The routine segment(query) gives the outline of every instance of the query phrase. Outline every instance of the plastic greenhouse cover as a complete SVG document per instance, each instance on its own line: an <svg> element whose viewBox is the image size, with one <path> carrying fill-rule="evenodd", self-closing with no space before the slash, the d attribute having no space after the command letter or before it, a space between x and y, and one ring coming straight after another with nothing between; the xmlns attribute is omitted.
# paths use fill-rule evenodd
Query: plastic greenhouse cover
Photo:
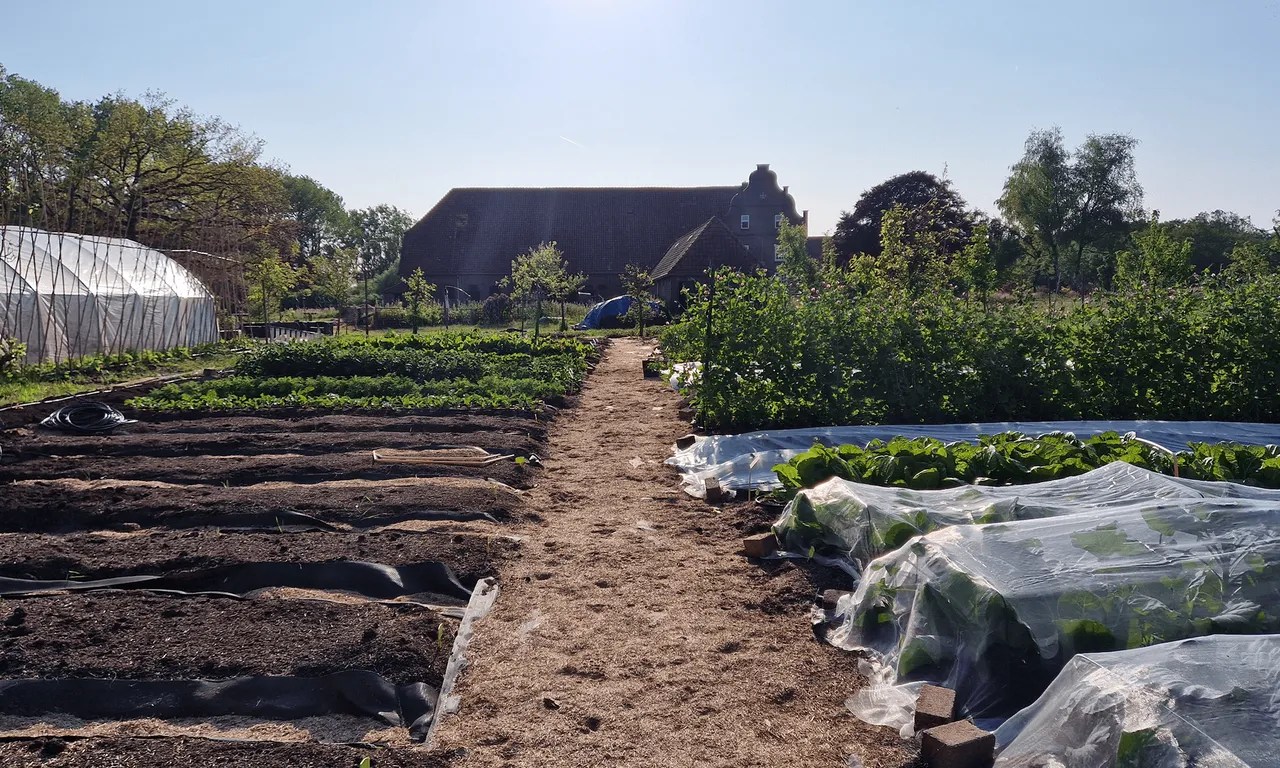
<svg viewBox="0 0 1280 768"><path fill-rule="evenodd" d="M15 338L27 346L26 362L55 361L97 353L190 346L218 341L215 298L191 272L161 252L127 239L56 233L25 227L0 227L0 336Z"/></svg>
<svg viewBox="0 0 1280 768"><path fill-rule="evenodd" d="M1110 653L1080 654L1071 660L1040 699L1005 723L996 732L999 752L995 768L1142 766L1179 768L1189 766L1280 768L1280 635L1250 636L1220 635Z"/></svg>
<svg viewBox="0 0 1280 768"><path fill-rule="evenodd" d="M1275 501L1239 498L1172 498L1085 509L1066 516L981 525L958 525L933 531L870 563L856 592L841 599L826 639L842 648L870 650L872 683L847 702L853 713L870 722L903 725L903 704L922 680L956 689L958 713L977 718L1004 718L1034 701L1075 653L1111 651L1218 633L1264 634L1280 631L1280 509Z"/></svg>
<svg viewBox="0 0 1280 768"><path fill-rule="evenodd" d="M1280 443L1280 424L1204 421L1197 422L1131 421L1026 422L995 422L966 424L846 426L765 431L732 435L700 437L687 449L677 449L667 461L684 475L682 483L686 492L695 497L705 497L705 480L710 477L718 479L722 488L730 490L772 490L781 486L771 468L809 449L816 441L831 448L843 444L864 445L874 439L888 440L894 437L932 437L943 441L974 440L980 435L1014 431L1030 435L1039 435L1057 431L1069 432L1082 437L1112 431L1124 434L1129 432L1173 450L1180 450L1190 442L1234 442L1255 445Z"/></svg>
<svg viewBox="0 0 1280 768"><path fill-rule="evenodd" d="M1244 498L1268 500L1280 507L1280 491L1229 483L1174 478L1123 462L1115 462L1078 476L1026 485L993 487L972 486L926 491L876 486L835 478L803 491L787 505L774 528L784 551L806 554L811 551L844 558L855 573L873 559L904 544L912 537L952 525L1003 522L1053 517L1148 502L1224 498Z"/></svg>

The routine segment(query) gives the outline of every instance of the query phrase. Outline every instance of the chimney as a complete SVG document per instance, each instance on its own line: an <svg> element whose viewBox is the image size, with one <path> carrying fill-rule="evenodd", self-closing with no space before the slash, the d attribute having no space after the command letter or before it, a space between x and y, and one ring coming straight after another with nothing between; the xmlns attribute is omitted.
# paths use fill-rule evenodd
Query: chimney
<svg viewBox="0 0 1280 768"><path fill-rule="evenodd" d="M802 212L802 220L807 229L808 220L809 216L809 212L807 209Z"/></svg>

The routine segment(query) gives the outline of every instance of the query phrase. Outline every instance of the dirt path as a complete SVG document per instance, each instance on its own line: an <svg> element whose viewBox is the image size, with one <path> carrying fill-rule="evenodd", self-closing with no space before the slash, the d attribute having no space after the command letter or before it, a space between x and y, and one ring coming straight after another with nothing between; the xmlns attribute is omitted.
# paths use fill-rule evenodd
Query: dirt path
<svg viewBox="0 0 1280 768"><path fill-rule="evenodd" d="M588 382L578 406L552 427L548 471L529 500L542 519L511 531L526 537L523 556L503 567L503 590L493 613L479 624L461 688L462 709L436 732L436 746L461 766L742 766L751 765L844 766L850 754L869 767L905 765L912 759L893 732L863 725L848 714L842 703L859 683L855 657L816 642L805 615L816 585L803 568L790 562L755 562L738 555L743 529L759 529L763 523L744 509L717 510L678 492L675 473L662 463L676 437L689 428L677 418L677 397L659 381L640 378L641 362L652 346L628 338L614 343Z"/></svg>

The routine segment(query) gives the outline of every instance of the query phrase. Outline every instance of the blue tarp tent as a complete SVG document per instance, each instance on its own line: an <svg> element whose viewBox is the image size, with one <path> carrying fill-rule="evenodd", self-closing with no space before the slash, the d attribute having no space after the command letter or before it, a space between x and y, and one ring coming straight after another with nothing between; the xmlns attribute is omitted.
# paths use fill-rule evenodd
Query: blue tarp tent
<svg viewBox="0 0 1280 768"><path fill-rule="evenodd" d="M621 319L629 312L634 300L631 296L624 295L609 299L593 306L581 322L572 327L577 330L597 329L604 327L614 327L621 324ZM652 314L656 316L661 312L661 305L657 302L650 302Z"/></svg>

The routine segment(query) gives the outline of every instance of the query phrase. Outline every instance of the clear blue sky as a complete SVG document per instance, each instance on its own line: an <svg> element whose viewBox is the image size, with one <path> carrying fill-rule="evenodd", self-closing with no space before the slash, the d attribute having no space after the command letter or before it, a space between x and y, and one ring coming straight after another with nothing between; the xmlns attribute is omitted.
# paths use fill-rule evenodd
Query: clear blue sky
<svg viewBox="0 0 1280 768"><path fill-rule="evenodd" d="M1073 146L1088 133L1125 132L1139 138L1138 171L1148 206L1171 218L1219 208L1240 213L1267 227L1280 204L1280 0L835 0L816 2L689 0L362 1L76 2L4 3L0 64L76 99L160 89L200 113L218 115L267 141L267 155L337 191L351 207L389 202L421 216L452 186L735 185L758 163L769 162L811 217L813 233L827 231L863 190L897 173L918 169L948 174L969 202L989 212L1030 128L1060 125Z"/></svg>

